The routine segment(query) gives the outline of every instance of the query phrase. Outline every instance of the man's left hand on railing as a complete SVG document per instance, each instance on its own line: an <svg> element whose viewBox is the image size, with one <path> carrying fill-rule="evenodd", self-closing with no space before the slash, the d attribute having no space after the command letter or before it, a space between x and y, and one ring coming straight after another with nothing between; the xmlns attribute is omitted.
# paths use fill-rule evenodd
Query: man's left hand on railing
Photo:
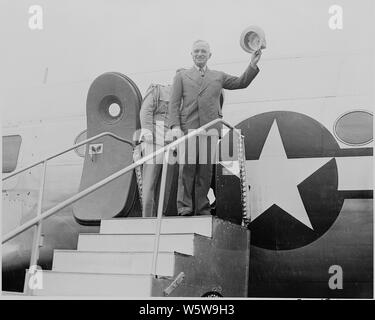
<svg viewBox="0 0 375 320"><path fill-rule="evenodd" d="M175 126L171 128L172 137L173 137L172 141L177 140L177 139L182 137L184 134L183 132L179 126Z"/></svg>

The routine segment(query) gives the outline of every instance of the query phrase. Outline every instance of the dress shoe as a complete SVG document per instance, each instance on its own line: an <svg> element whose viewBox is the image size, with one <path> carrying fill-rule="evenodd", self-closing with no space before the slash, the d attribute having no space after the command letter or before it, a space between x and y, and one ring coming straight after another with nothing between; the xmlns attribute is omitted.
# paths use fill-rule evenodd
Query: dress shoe
<svg viewBox="0 0 375 320"><path fill-rule="evenodd" d="M178 216L193 216L193 212L189 211L182 211L184 212L178 213Z"/></svg>

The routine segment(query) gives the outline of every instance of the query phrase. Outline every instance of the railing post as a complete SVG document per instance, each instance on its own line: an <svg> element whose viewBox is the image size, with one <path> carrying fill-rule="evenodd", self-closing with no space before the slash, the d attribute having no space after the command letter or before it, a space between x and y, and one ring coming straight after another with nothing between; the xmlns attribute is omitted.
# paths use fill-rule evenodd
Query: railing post
<svg viewBox="0 0 375 320"><path fill-rule="evenodd" d="M30 263L29 270L37 267L39 256L39 248L41 245L41 241L42 221L40 221L35 225L32 246ZM42 162L42 170L41 181L39 190L39 194L37 208L37 217L40 217L42 210L42 206L44 191L47 160ZM28 272L25 278L24 293L28 295L33 295L33 289L29 285L30 277L30 273Z"/></svg>
<svg viewBox="0 0 375 320"><path fill-rule="evenodd" d="M161 228L161 223L164 205L165 192L167 171L170 152L170 148L167 148L163 156L163 163L161 181L160 186L160 190L158 203L158 207L156 223L154 246L152 262L152 267L151 274L156 275L157 270L157 263L159 248Z"/></svg>

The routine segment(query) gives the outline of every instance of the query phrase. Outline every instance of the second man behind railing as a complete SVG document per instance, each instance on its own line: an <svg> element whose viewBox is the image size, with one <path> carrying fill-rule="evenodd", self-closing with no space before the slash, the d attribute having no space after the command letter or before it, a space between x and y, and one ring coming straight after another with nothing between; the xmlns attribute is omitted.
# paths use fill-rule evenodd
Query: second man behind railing
<svg viewBox="0 0 375 320"><path fill-rule="evenodd" d="M142 142L142 155L146 156L163 147L166 143L165 136L168 129L168 106L170 95L171 85L152 84L146 92L140 111L140 119L142 130L141 138ZM156 212L158 205L158 197L159 193L163 159L163 153L143 164L142 201L142 217L149 217L156 216ZM165 192L165 199L169 199L170 188L170 184L167 184Z"/></svg>

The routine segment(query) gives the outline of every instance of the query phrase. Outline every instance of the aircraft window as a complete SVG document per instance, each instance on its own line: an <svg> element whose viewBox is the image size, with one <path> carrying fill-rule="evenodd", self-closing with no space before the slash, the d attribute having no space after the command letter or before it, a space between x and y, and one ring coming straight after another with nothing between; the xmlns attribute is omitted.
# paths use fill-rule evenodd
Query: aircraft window
<svg viewBox="0 0 375 320"><path fill-rule="evenodd" d="M2 143L2 172L5 173L9 173L15 170L17 165L19 154L20 147L21 145L22 139L20 135L10 135L8 136L3 136Z"/></svg>
<svg viewBox="0 0 375 320"><path fill-rule="evenodd" d="M77 136L74 142L74 144L77 144L87 139L87 130L84 130ZM78 156L83 157L85 157L86 147L86 145L83 145L74 149Z"/></svg>
<svg viewBox="0 0 375 320"><path fill-rule="evenodd" d="M344 114L337 119L334 125L334 132L337 138L342 142L348 145L356 146L360 145L364 145L370 143L373 139L373 117L372 113L367 111L361 110L355 110Z"/></svg>
<svg viewBox="0 0 375 320"><path fill-rule="evenodd" d="M104 97L100 103L99 106L99 113L102 119L106 122L110 124L112 124L116 122L123 116L124 112L124 107L118 97L117 97L113 95L109 95L105 97Z"/></svg>
<svg viewBox="0 0 375 320"><path fill-rule="evenodd" d="M110 115L111 116L115 118L119 116L121 111L121 110L120 106L116 103L113 103L109 106L108 111Z"/></svg>

